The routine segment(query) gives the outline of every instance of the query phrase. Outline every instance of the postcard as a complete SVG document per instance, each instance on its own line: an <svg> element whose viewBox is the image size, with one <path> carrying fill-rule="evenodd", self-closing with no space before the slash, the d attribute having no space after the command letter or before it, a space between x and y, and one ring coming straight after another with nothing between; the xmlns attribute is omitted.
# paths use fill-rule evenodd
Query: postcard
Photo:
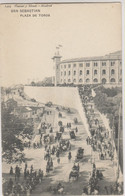
<svg viewBox="0 0 125 196"><path fill-rule="evenodd" d="M123 122L122 113L123 107L122 94L122 69L123 65L122 52L122 4L117 2L99 3L77 3L20 3L0 4L0 57L1 71L0 75L1 87L1 134L2 186L2 196L41 196L64 195L70 196L77 195L124 195L123 184L124 184L123 175Z"/></svg>

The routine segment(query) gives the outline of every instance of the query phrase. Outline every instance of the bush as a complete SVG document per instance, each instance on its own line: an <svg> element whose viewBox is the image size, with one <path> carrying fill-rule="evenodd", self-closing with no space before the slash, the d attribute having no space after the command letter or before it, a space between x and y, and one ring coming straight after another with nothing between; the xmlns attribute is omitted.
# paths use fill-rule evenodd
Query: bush
<svg viewBox="0 0 125 196"><path fill-rule="evenodd" d="M33 97L31 100L32 102L36 102L36 101Z"/></svg>

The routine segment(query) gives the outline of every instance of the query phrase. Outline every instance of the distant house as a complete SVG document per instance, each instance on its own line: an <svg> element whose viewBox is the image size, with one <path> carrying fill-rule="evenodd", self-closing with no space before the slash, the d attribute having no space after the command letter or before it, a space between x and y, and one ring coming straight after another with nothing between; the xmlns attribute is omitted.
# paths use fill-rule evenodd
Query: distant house
<svg viewBox="0 0 125 196"><path fill-rule="evenodd" d="M14 111L14 115L20 116L20 117L28 119L31 118L36 118L42 116L42 115L44 111L44 107L40 107L30 106L18 106Z"/></svg>
<svg viewBox="0 0 125 196"><path fill-rule="evenodd" d="M11 86L11 94L18 94L23 92L24 88L24 86L20 84L21 85L17 85Z"/></svg>
<svg viewBox="0 0 125 196"><path fill-rule="evenodd" d="M18 106L14 111L14 115L21 116L19 117L26 118L32 118L32 109L28 107L22 106Z"/></svg>
<svg viewBox="0 0 125 196"><path fill-rule="evenodd" d="M37 107L33 106L29 108L33 109L32 110L32 115L34 118L42 115L44 111L44 107L39 107L35 106Z"/></svg>

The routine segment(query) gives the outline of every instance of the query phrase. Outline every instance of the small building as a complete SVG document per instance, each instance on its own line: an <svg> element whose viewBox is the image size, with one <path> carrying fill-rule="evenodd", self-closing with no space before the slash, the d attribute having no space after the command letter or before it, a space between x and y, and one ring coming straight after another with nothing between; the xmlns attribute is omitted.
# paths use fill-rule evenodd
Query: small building
<svg viewBox="0 0 125 196"><path fill-rule="evenodd" d="M10 87L11 91L11 94L15 94L13 95L17 94L22 93L24 89L24 86L20 84L19 85L15 85Z"/></svg>
<svg viewBox="0 0 125 196"><path fill-rule="evenodd" d="M30 107L32 110L32 114L33 118L41 117L43 115L44 111L44 107L30 106Z"/></svg>
<svg viewBox="0 0 125 196"><path fill-rule="evenodd" d="M44 107L40 107L30 106L18 106L14 111L14 115L15 115L19 116L23 118L28 118L26 119L31 118L37 118L42 116L44 111Z"/></svg>
<svg viewBox="0 0 125 196"><path fill-rule="evenodd" d="M23 118L32 118L32 109L29 107L22 106L18 106L14 111L14 115L15 115L19 116Z"/></svg>

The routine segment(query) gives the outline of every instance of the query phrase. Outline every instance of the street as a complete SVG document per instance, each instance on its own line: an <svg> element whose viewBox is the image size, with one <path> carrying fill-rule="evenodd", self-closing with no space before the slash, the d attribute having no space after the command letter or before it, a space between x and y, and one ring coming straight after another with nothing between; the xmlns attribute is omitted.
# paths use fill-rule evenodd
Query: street
<svg viewBox="0 0 125 196"><path fill-rule="evenodd" d="M96 162L96 167L101 170L104 176L103 180L99 181L100 190L99 194L106 194L105 189L105 185L109 186L111 184L115 181L114 176L113 164L112 164L111 160L99 160L98 152L93 152L90 145L87 145L86 140L87 136L88 136L85 130L84 125L78 113L75 109L71 109L71 114L66 111L61 111L62 115L62 119L58 117L58 111L54 108L53 107L51 116L46 116L46 121L50 120L50 118L53 123L53 133L58 131L58 124L57 122L61 120L65 129L64 133L62 133L68 137L69 137L69 130L66 126L67 122L71 122L71 129L75 131L76 125L79 131L76 134L76 139L70 139L71 147L71 152L72 156L71 160L68 160L68 152L64 152L60 154L60 163L57 162L57 159L55 155L52 156L53 163L54 169L48 173L46 173L46 160L44 160L44 146L41 148L34 149L33 147L29 148L26 148L24 152L27 158L28 169L30 170L31 165L33 165L34 170L38 171L39 169L43 169L44 176L42 181L32 193L34 196L38 195L42 196L43 195L52 195L52 192L48 190L50 186L56 186L60 181L62 185L63 183L64 189L64 194L69 195L81 195L84 186L87 186L92 168L92 162ZM79 147L85 148L84 149L84 157L79 162L80 169L80 173L78 179L78 180L71 179L69 183L69 174L72 169L74 163L76 158L77 151ZM22 168L21 173L21 181L23 181L23 179L24 163L19 166ZM8 166L8 174L9 172L9 165L4 165L4 162L3 165L3 172L4 170L4 166L7 168ZM74 118L78 118L78 123L77 125L74 122ZM34 138L39 135L37 131L34 134ZM4 173L3 176L5 175Z"/></svg>

